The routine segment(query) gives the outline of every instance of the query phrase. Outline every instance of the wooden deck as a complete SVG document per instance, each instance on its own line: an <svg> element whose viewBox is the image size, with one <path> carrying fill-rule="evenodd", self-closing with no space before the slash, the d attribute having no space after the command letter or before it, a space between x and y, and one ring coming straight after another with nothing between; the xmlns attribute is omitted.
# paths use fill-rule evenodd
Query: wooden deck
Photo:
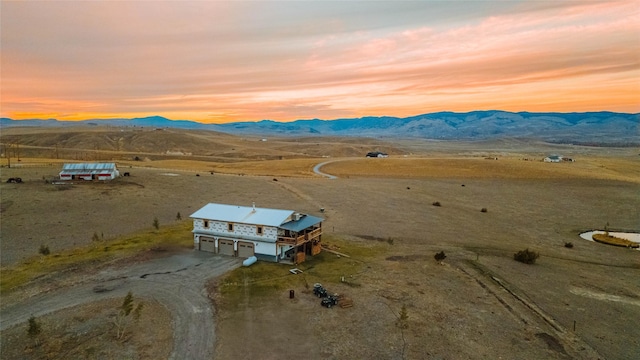
<svg viewBox="0 0 640 360"><path fill-rule="evenodd" d="M322 228L318 228L305 234L301 235L297 237L278 237L278 243L283 243L292 245L296 246L319 238L322 233Z"/></svg>

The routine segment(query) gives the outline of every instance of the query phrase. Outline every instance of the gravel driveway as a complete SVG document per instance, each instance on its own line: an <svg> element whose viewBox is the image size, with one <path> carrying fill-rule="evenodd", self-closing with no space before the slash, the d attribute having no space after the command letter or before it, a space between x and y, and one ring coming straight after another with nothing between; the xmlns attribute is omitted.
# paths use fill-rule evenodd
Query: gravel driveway
<svg viewBox="0 0 640 360"><path fill-rule="evenodd" d="M329 179L334 180L332 179L336 179L339 177L329 174L325 173L321 171L320 170L321 167L329 163L335 162L335 160L333 161L328 161L317 164L313 169L314 173L328 178Z"/></svg>
<svg viewBox="0 0 640 360"><path fill-rule="evenodd" d="M173 351L169 359L200 359L213 357L215 330L212 306L206 294L205 283L208 279L219 276L242 265L241 259L194 251L157 259L123 268L108 268L79 285L38 295L13 304L5 304L0 311L0 330L4 330L14 325L26 322L30 316L40 316L67 308L104 299L123 297L130 291L137 297L153 298L167 307L173 316L174 336Z"/></svg>

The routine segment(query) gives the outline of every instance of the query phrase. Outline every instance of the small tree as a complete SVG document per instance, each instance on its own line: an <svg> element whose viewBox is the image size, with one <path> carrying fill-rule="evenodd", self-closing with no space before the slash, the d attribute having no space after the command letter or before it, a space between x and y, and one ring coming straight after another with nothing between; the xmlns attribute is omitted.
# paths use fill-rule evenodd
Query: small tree
<svg viewBox="0 0 640 360"><path fill-rule="evenodd" d="M27 332L28 336L34 340L35 346L39 346L39 335L41 334L42 328L41 330L41 325L36 319L33 315L28 319L28 327Z"/></svg>
<svg viewBox="0 0 640 360"><path fill-rule="evenodd" d="M153 221L153 227L157 230L159 230L159 221L157 217L155 217Z"/></svg>
<svg viewBox="0 0 640 360"><path fill-rule="evenodd" d="M121 340L125 334L128 325L133 321L138 321L141 315L144 304L140 302L134 307L134 300L133 295L131 291L129 291L123 300L122 305L118 309L118 313L114 319L113 322L116 328L116 339Z"/></svg>
<svg viewBox="0 0 640 360"><path fill-rule="evenodd" d="M95 242L99 242L101 240L97 233L98 232L94 232L93 236L92 237L92 241Z"/></svg>
<svg viewBox="0 0 640 360"><path fill-rule="evenodd" d="M179 212L177 212L176 219L177 221L178 219L178 221L182 219L181 213Z"/></svg>

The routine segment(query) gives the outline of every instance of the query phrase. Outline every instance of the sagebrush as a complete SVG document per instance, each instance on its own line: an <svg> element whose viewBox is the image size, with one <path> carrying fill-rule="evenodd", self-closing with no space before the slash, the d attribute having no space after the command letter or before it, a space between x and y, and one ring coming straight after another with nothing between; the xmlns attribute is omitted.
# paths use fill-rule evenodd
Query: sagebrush
<svg viewBox="0 0 640 360"><path fill-rule="evenodd" d="M517 261L527 264L534 264L535 262L539 257L539 253L534 251L532 251L527 248L527 249L518 252L514 254L514 259Z"/></svg>

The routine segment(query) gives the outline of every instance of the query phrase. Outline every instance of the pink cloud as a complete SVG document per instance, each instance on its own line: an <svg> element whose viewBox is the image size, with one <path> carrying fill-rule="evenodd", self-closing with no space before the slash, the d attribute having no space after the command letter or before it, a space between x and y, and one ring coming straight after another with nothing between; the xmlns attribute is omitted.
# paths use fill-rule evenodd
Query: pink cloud
<svg viewBox="0 0 640 360"><path fill-rule="evenodd" d="M138 116L156 114L207 121L221 121L351 116L384 114L401 116L439 110L465 111L483 108L552 111L610 110L640 112L637 94L638 86L640 15L635 1L527 3L509 9L500 2L499 10L489 15L477 15L437 2L452 17L465 15L462 20L417 20L406 25L384 12L348 18L331 8L316 3L278 8L260 3L188 2L180 8L169 2L154 7L142 2L95 3L70 7L53 2L43 6L33 3L3 5L2 60L2 116L22 117L26 114L63 114L80 119L85 114L106 116L134 114ZM368 17L379 19L377 24L367 24ZM467 7L482 7L485 3L468 3Z"/></svg>

